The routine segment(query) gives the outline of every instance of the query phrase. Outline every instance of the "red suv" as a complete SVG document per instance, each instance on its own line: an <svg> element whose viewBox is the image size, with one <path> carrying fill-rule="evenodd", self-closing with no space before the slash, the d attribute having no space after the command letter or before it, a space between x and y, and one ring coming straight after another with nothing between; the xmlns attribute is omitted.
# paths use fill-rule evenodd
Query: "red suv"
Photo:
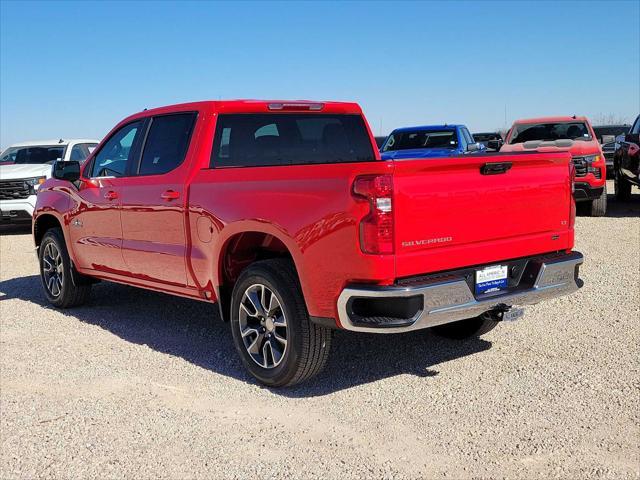
<svg viewBox="0 0 640 480"><path fill-rule="evenodd" d="M573 249L575 205L572 196L572 166L567 152L471 155L382 161L360 107L355 103L282 101L209 101L147 110L126 118L108 134L80 171L78 162L56 162L52 178L39 188L33 226L44 293L51 304L64 309L85 302L98 278L219 304L221 317L230 323L236 348L244 365L259 381L272 386L292 385L316 375L326 363L334 328L373 333L396 333L433 327L441 335L458 338L483 335L504 320L517 318L523 310L511 306L532 304L579 289L578 268L584 259Z"/></svg>
<svg viewBox="0 0 640 480"><path fill-rule="evenodd" d="M575 169L575 189L574 196L576 201L587 205L586 212L593 216L605 216L607 206L606 175L605 157L591 125L586 117L551 117L516 120L507 135L505 143L499 151L504 153L535 151L545 152L556 151L567 151L571 153Z"/></svg>

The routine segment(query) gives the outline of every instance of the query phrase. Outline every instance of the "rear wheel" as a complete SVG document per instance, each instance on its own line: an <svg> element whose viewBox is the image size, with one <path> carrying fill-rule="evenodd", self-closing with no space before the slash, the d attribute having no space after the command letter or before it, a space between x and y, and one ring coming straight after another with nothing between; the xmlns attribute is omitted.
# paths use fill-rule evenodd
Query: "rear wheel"
<svg viewBox="0 0 640 480"><path fill-rule="evenodd" d="M630 200L631 194L631 185L620 173L616 168L615 173L614 179L615 185L615 191L616 199L620 201L626 201Z"/></svg>
<svg viewBox="0 0 640 480"><path fill-rule="evenodd" d="M38 252L42 285L48 301L56 307L67 308L83 304L90 297L91 283L82 281L81 276L74 271L66 246L62 232L59 228L52 228L46 232L39 247Z"/></svg>
<svg viewBox="0 0 640 480"><path fill-rule="evenodd" d="M591 202L590 215L594 217L598 217L606 215L607 205L607 194L606 183L603 190L603 191L599 198Z"/></svg>
<svg viewBox="0 0 640 480"><path fill-rule="evenodd" d="M448 338L461 340L470 338L479 337L487 333L497 326L500 320L500 313L490 312L486 312L479 316L442 325L432 327L432 331L436 334L443 337Z"/></svg>
<svg viewBox="0 0 640 480"><path fill-rule="evenodd" d="M293 385L309 379L321 371L327 361L331 340L331 331L315 324L310 321L295 270L291 262L283 259L274 259L256 262L245 269L238 279L233 289L231 305L231 327L235 346L244 365L255 378L266 385L276 387Z"/></svg>

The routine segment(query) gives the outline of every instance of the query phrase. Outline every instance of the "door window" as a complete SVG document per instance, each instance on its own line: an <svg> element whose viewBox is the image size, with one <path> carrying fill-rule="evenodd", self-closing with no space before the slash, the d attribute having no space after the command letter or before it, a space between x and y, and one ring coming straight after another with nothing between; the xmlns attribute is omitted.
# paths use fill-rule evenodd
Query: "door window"
<svg viewBox="0 0 640 480"><path fill-rule="evenodd" d="M160 116L153 118L148 133L138 173L142 175L154 175L167 173L183 163L190 141L191 134L196 116L193 112Z"/></svg>
<svg viewBox="0 0 640 480"><path fill-rule="evenodd" d="M128 162L134 158L135 142L139 135L142 127L142 121L139 120L126 125L119 130L109 139L96 156L91 171L91 177L103 177L107 176L120 177L125 175Z"/></svg>

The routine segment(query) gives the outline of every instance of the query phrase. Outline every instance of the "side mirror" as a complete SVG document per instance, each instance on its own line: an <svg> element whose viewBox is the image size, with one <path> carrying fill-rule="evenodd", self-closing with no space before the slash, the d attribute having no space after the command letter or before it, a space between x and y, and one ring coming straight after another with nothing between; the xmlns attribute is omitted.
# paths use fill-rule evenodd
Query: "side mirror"
<svg viewBox="0 0 640 480"><path fill-rule="evenodd" d="M484 145L483 145L479 143L472 143L467 145L467 151L468 153L472 153L476 152L481 151L484 149Z"/></svg>
<svg viewBox="0 0 640 480"><path fill-rule="evenodd" d="M498 151L500 148L502 144L503 143L499 140L489 140L487 143L488 148L493 150Z"/></svg>
<svg viewBox="0 0 640 480"><path fill-rule="evenodd" d="M79 162L75 161L56 161L53 166L52 173L53 178L66 181L73 182L77 181L80 177L80 166Z"/></svg>

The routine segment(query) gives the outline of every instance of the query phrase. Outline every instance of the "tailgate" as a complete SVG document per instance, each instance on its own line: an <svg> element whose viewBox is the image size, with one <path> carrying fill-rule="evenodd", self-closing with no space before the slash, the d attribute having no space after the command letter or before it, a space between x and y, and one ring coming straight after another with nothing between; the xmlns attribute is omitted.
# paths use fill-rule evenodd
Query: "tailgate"
<svg viewBox="0 0 640 480"><path fill-rule="evenodd" d="M474 155L436 159L403 160L394 162L394 197L396 277L404 277L567 249L573 247L573 231L570 220L572 196L569 167L570 153L539 153L522 154ZM486 163L511 163L510 168L505 173L484 174L480 171Z"/></svg>

